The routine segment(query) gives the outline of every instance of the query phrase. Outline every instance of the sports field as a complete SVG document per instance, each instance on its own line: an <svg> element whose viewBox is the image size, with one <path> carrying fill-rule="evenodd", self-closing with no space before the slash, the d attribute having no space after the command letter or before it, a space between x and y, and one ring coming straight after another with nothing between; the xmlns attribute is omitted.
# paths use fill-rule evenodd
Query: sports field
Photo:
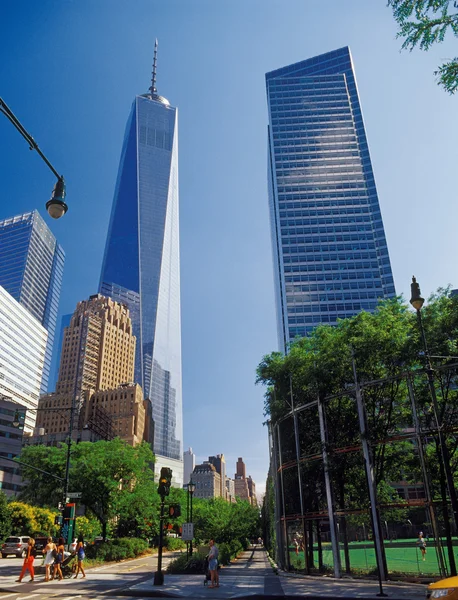
<svg viewBox="0 0 458 600"><path fill-rule="evenodd" d="M394 573L440 575L436 551L431 542L428 546L424 562L420 551L416 545L416 539L397 542L385 542L385 549L386 557L389 572ZM364 544L355 542L349 544L351 570L360 573L373 571L376 567L375 549L370 543ZM290 548L290 562L292 567L299 570L304 569L304 554L301 550L297 555L294 549ZM327 542L323 547L323 562L326 567L333 569L333 561L331 545ZM341 546L340 554L341 558L342 570L345 570L345 561L344 552ZM314 551L315 566L318 566L318 552ZM458 547L455 547L455 556L458 564ZM443 553L448 568L446 552Z"/></svg>

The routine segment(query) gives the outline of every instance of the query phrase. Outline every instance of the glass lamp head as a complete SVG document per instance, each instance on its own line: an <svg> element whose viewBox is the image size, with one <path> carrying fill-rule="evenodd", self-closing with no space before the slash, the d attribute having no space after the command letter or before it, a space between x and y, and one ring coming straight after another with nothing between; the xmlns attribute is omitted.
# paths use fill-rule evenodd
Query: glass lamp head
<svg viewBox="0 0 458 600"><path fill-rule="evenodd" d="M60 177L57 181L55 185L53 190L51 199L46 203L46 209L49 215L54 219L58 219L62 217L67 211L68 207L64 200L66 195L66 190L65 183L63 177Z"/></svg>
<svg viewBox="0 0 458 600"><path fill-rule="evenodd" d="M420 287L416 280L415 276L413 276L411 286L411 296L410 303L417 311L421 310L424 303L424 299L421 295Z"/></svg>

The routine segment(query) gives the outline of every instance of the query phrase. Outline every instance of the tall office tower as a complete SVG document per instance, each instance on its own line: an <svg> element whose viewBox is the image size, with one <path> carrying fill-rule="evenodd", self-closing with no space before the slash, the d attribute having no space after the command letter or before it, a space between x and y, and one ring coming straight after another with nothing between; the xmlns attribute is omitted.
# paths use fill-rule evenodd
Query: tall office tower
<svg viewBox="0 0 458 600"><path fill-rule="evenodd" d="M268 180L279 346L282 351L297 336L304 336L320 323L335 324L337 319L351 317L362 310L373 311L379 298L394 297L395 289L358 94L350 50L346 47L267 73L266 80L269 117L268 136Z"/></svg>
<svg viewBox="0 0 458 600"><path fill-rule="evenodd" d="M154 59L152 84L148 93L135 98L127 124L121 156L99 287L100 293L129 305L137 347L135 370L135 381L141 384L145 398L151 400L154 423L154 450L156 457L155 469L165 466L172 468L174 485L183 485L181 340L178 177L178 142L177 109L156 92L156 45Z"/></svg>
<svg viewBox="0 0 458 600"><path fill-rule="evenodd" d="M48 433L60 433L68 430L69 416L65 411L53 412L48 408L70 408L74 399L78 410L89 393L101 390L116 389L120 384L133 382L136 338L133 334L128 308L121 304L97 294L92 296L86 301L79 302L68 326L65 330L60 363L59 375L55 393L43 396L40 400L39 407L47 410L39 410L37 417L37 428L42 428Z"/></svg>
<svg viewBox="0 0 458 600"><path fill-rule="evenodd" d="M240 457L237 462L236 465L236 472L235 476L244 479L246 478L246 469L245 464L242 457Z"/></svg>
<svg viewBox="0 0 458 600"><path fill-rule="evenodd" d="M226 464L224 454L219 454L216 456L209 456L208 462L213 465L216 469L220 476L220 495L222 498L226 498Z"/></svg>
<svg viewBox="0 0 458 600"><path fill-rule="evenodd" d="M47 345L40 392L45 393L48 387L59 300L62 282L65 253L39 214L36 210L0 221L0 285L35 317L44 326L48 333Z"/></svg>
<svg viewBox="0 0 458 600"><path fill-rule="evenodd" d="M0 396L3 400L15 402L27 408L24 426L24 432L31 432L35 424L36 414L35 410L38 406L41 383L47 343L47 332L40 322L0 285Z"/></svg>
<svg viewBox="0 0 458 600"><path fill-rule="evenodd" d="M183 453L184 472L183 481L185 487L190 482L192 473L195 467L195 456L191 447Z"/></svg>
<svg viewBox="0 0 458 600"><path fill-rule="evenodd" d="M18 411L22 414L26 414L26 407L11 401L3 399L0 393L0 436L2 439L0 457L0 489L8 496L13 496L19 493L22 487L22 479L20 473L20 466L11 462L11 458L20 457L22 446L23 430L13 425Z"/></svg>

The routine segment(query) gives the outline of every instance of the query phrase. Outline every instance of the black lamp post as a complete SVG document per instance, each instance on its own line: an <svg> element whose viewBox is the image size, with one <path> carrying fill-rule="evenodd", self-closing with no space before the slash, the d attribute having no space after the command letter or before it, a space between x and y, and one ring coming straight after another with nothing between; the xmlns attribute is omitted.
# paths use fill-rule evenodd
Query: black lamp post
<svg viewBox="0 0 458 600"><path fill-rule="evenodd" d="M440 449L452 510L455 523L455 527L458 527L458 501L452 473L450 465L450 460L448 451L442 431L442 425L440 421L436 391L434 383L434 371L432 366L425 333L421 312L424 303L424 299L421 295L420 287L413 275L411 286L411 296L410 303L416 310L425 358L426 371L430 393L432 401L433 413L436 426L436 433ZM452 574L455 575L456 568L451 565Z"/></svg>
<svg viewBox="0 0 458 600"><path fill-rule="evenodd" d="M190 496L190 521L189 521L192 525L192 502L193 494L196 488L196 487L195 483L193 483L192 478L188 484L188 493ZM190 555L192 558L192 540L191 538L190 545Z"/></svg>
<svg viewBox="0 0 458 600"><path fill-rule="evenodd" d="M64 200L66 192L64 177L58 173L40 149L32 136L28 133L14 114L4 101L0 97L0 110L9 120L29 144L29 148L36 151L48 167L53 173L57 179L57 181L54 187L51 198L46 204L46 209L49 215L54 219L59 219L67 212L68 207Z"/></svg>

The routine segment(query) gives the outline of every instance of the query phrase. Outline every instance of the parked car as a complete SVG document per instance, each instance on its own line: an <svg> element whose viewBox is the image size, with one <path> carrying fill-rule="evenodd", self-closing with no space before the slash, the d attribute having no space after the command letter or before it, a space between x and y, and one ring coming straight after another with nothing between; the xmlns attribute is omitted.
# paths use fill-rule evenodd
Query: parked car
<svg viewBox="0 0 458 600"><path fill-rule="evenodd" d="M25 557L29 540L29 536L11 536L6 539L5 543L1 546L1 552L2 558L6 558L7 556L12 554L19 558Z"/></svg>
<svg viewBox="0 0 458 600"><path fill-rule="evenodd" d="M41 536L37 536L35 539L35 547L37 555L44 555L45 551L46 550L44 550L47 545L47 537Z"/></svg>
<svg viewBox="0 0 458 600"><path fill-rule="evenodd" d="M458 600L458 576L454 576L433 583L428 586L426 595L426 599L445 598L448 600Z"/></svg>

